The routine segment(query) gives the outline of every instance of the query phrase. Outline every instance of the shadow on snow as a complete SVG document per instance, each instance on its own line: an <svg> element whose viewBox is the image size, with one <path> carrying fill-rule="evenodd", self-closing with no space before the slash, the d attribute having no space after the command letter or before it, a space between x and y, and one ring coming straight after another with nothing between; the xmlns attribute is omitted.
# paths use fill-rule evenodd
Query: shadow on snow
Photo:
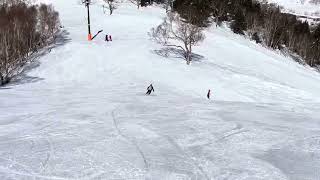
<svg viewBox="0 0 320 180"><path fill-rule="evenodd" d="M167 58L172 58L181 59L185 61L184 51L180 49L170 47L166 47L158 50L153 50L154 53L160 56ZM192 53L191 57L193 62L198 61L202 61L200 60L204 59L204 56L198 54Z"/></svg>

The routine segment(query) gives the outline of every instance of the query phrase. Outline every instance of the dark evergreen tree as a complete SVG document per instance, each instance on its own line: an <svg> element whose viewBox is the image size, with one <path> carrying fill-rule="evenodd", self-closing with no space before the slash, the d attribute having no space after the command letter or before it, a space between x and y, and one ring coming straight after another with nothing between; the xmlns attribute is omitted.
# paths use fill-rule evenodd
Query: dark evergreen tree
<svg viewBox="0 0 320 180"><path fill-rule="evenodd" d="M202 27L206 27L210 25L209 17L213 16L212 15L213 10L211 6L211 1L209 0L175 0L173 6L174 11L177 11L186 21L198 26Z"/></svg>
<svg viewBox="0 0 320 180"><path fill-rule="evenodd" d="M235 33L240 34L244 34L244 30L245 31L247 30L247 26L244 15L243 14L241 10L238 10L238 11L235 15L230 25L230 27L233 31Z"/></svg>
<svg viewBox="0 0 320 180"><path fill-rule="evenodd" d="M262 42L257 32L255 32L252 36L252 38L255 42L259 44L259 43L263 43Z"/></svg>

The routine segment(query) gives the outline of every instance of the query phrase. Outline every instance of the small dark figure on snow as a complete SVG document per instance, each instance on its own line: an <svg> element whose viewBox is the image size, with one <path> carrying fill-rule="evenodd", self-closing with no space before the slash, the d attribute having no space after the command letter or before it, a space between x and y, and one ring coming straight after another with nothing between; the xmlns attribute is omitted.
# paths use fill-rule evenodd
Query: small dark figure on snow
<svg viewBox="0 0 320 180"><path fill-rule="evenodd" d="M150 85L147 89L146 95L150 95L153 90L154 93L154 89L152 84L150 84Z"/></svg>
<svg viewBox="0 0 320 180"><path fill-rule="evenodd" d="M211 94L211 90L209 89L207 94L207 98L210 99Z"/></svg>
<svg viewBox="0 0 320 180"><path fill-rule="evenodd" d="M112 41L112 39L111 35L106 35L105 37L105 41Z"/></svg>

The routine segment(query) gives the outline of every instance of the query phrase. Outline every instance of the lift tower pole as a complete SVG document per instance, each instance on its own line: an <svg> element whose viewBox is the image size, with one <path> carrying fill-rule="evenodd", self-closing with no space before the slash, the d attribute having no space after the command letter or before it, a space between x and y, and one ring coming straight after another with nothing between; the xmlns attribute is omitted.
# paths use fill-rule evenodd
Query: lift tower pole
<svg viewBox="0 0 320 180"><path fill-rule="evenodd" d="M90 6L90 0L85 0L85 4L87 8L87 12L88 26L88 41L91 41L92 39L92 37L90 25L90 9L89 4Z"/></svg>

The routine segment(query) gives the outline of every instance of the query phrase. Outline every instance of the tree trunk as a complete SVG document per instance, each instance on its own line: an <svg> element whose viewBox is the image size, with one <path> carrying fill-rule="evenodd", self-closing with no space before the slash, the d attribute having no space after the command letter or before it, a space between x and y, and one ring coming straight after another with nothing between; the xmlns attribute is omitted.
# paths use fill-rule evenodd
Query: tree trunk
<svg viewBox="0 0 320 180"><path fill-rule="evenodd" d="M191 60L190 51L188 44L187 40L188 41L187 39L184 43L185 49L185 59L187 63L187 65L190 65Z"/></svg>
<svg viewBox="0 0 320 180"><path fill-rule="evenodd" d="M0 74L0 86L4 85L3 84L4 79L3 78L2 74Z"/></svg>
<svg viewBox="0 0 320 180"><path fill-rule="evenodd" d="M190 55L188 55L187 65L190 65L191 62Z"/></svg>
<svg viewBox="0 0 320 180"><path fill-rule="evenodd" d="M187 51L188 56L187 61L187 65L191 65L190 64L192 60L192 46L190 41L189 46L189 47Z"/></svg>
<svg viewBox="0 0 320 180"><path fill-rule="evenodd" d="M109 7L110 15L112 15L113 11L112 3L111 5L109 1Z"/></svg>
<svg viewBox="0 0 320 180"><path fill-rule="evenodd" d="M191 52L188 50L187 49L186 55L186 59L187 65L190 65L192 59L191 58Z"/></svg>

